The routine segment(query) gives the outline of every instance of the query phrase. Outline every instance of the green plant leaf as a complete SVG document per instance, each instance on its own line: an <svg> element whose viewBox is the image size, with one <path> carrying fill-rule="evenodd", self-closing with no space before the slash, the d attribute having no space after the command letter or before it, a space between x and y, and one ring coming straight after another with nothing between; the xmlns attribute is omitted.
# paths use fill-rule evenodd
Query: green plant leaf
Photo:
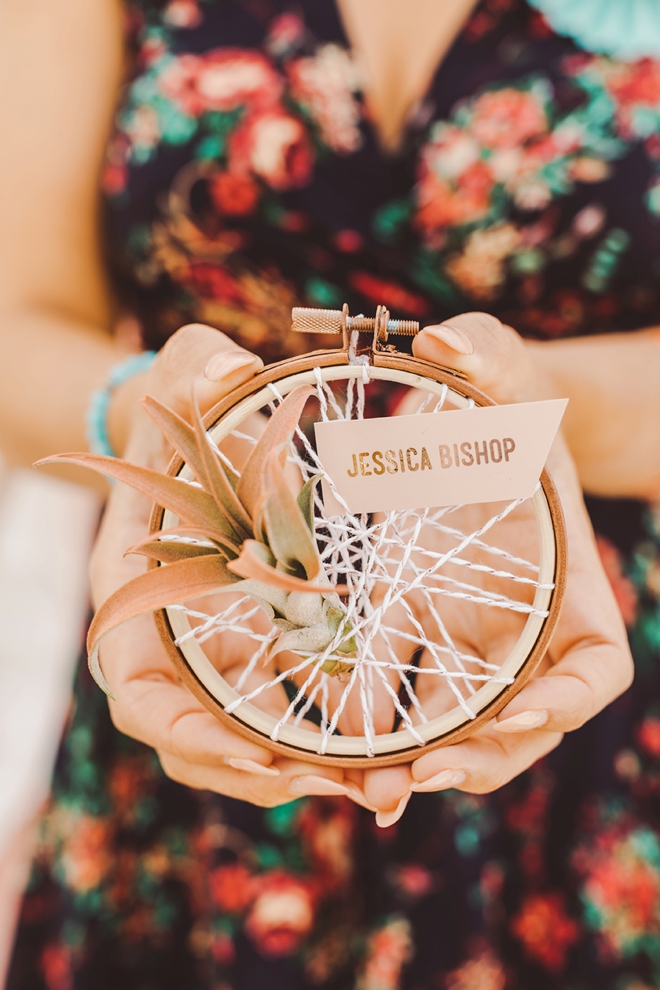
<svg viewBox="0 0 660 990"><path fill-rule="evenodd" d="M295 652L302 651L312 653L321 653L333 639L334 633L324 624L317 625L285 631L275 640L268 653L269 659L286 649Z"/></svg>
<svg viewBox="0 0 660 990"><path fill-rule="evenodd" d="M218 531L207 528L201 529L184 525L163 529L150 533L132 547L128 552L133 552L142 545L165 536L175 535L180 536L189 536L210 541L214 543L218 552L222 553L227 559L233 559L240 554L240 546Z"/></svg>
<svg viewBox="0 0 660 990"><path fill-rule="evenodd" d="M312 386L302 385L293 389L276 410L251 453L242 471L236 490L236 494L250 516L254 516L264 494L264 464L271 451L289 440L298 423L305 403L314 390Z"/></svg>
<svg viewBox="0 0 660 990"><path fill-rule="evenodd" d="M302 486L296 500L306 522L313 537L315 532L314 517L314 493L316 486L321 479L321 474L315 474Z"/></svg>
<svg viewBox="0 0 660 990"><path fill-rule="evenodd" d="M238 590L242 581L228 570L226 561L216 554L200 558L186 559L147 571L122 586L103 603L94 616L88 632L87 643L90 670L97 683L107 695L113 696L99 665L98 654L99 642L104 635L122 623L141 614L223 590Z"/></svg>
<svg viewBox="0 0 660 990"><path fill-rule="evenodd" d="M162 563L172 563L180 560L218 554L217 549L176 541L163 541L155 540L138 544L128 550L126 554L138 554L157 560Z"/></svg>
<svg viewBox="0 0 660 990"><path fill-rule="evenodd" d="M285 476L283 464L287 448L283 445L279 450L272 450L264 463L264 480L266 493L262 510L269 545L279 565L294 573L301 565L308 580L316 578L322 569L315 541L311 534L302 512L290 490Z"/></svg>

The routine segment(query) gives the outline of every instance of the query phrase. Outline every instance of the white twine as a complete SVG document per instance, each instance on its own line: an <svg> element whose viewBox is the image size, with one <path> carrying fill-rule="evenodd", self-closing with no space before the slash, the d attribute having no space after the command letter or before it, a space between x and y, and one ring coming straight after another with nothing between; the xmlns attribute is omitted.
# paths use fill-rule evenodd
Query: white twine
<svg viewBox="0 0 660 990"><path fill-rule="evenodd" d="M242 596L214 615L179 605L196 625L176 640L178 646L193 638L201 644L223 633L249 638L254 646L233 688L239 696L225 709L229 714L288 680L296 689L270 735L276 742L284 726L306 727L318 737L317 752L324 753L340 725L350 699L357 690L366 750L371 756L376 750L375 711L386 702L419 746L425 742L418 728L429 720L415 689L415 677L440 678L467 719L475 718L469 699L486 683L511 684L513 679L501 676L499 665L457 647L439 607L444 600L462 601L472 607L510 611L524 619L530 615L547 616L547 612L534 607L531 597L537 589L550 590L554 585L538 582L538 565L494 543L491 532L525 500L512 501L469 533L447 521L461 509L460 505L431 510L392 512L379 516L353 515L328 475L324 476L342 510L342 515L326 515L318 487L314 495L316 537L320 556L330 582L347 584L351 592L344 600L347 621L321 653L300 653L294 666L275 670L272 677L263 676L270 647L280 633L274 626L266 633L257 633L254 621L261 610L249 596ZM352 333L348 361L361 367L361 377L346 381L344 404L318 368L313 369L321 420L363 418L371 369L367 356L357 354L357 333ZM305 433L297 426L289 457L305 480L324 471L318 457ZM344 659L337 650L352 637L358 648L351 670L340 683L321 670L327 659ZM418 414L442 410L450 390L444 384L439 396L427 391L417 409ZM272 412L283 399L275 383L269 383ZM231 436L255 444L255 437L235 429ZM320 728L306 720L313 708L320 714ZM175 536L168 538L208 546L207 541ZM224 452L213 445L226 465L236 471ZM453 568L460 568L467 579L462 581ZM526 599L504 593L515 590ZM493 567L484 558L497 557Z"/></svg>

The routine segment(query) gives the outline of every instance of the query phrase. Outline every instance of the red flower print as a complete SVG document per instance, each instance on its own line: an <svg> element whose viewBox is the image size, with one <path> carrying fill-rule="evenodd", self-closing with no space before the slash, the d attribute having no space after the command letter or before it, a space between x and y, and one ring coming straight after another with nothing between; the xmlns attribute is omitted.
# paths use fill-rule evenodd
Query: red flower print
<svg viewBox="0 0 660 990"><path fill-rule="evenodd" d="M203 102L198 90L198 76L202 62L198 56L186 53L170 59L158 77L158 84L161 94L168 98L184 113L195 118L201 113L203 108Z"/></svg>
<svg viewBox="0 0 660 990"><path fill-rule="evenodd" d="M185 280L197 294L203 297L225 302L241 302L242 296L239 287L233 278L219 266L203 262L190 264Z"/></svg>
<svg viewBox="0 0 660 990"><path fill-rule="evenodd" d="M152 107L145 105L140 105L134 111L127 122L125 132L129 142L133 147L148 151L156 146L161 138L161 133L157 114Z"/></svg>
<svg viewBox="0 0 660 990"><path fill-rule="evenodd" d="M586 239L594 236L602 230L606 219L606 213L604 207L599 204L590 204L579 211L575 216L572 223L572 228L577 237Z"/></svg>
<svg viewBox="0 0 660 990"><path fill-rule="evenodd" d="M423 866L417 863L409 863L401 866L397 869L394 875L394 882L398 890L406 896L414 899L425 896L433 887L433 878L430 872Z"/></svg>
<svg viewBox="0 0 660 990"><path fill-rule="evenodd" d="M145 792L145 786L152 775L148 764L142 757L119 758L112 768L109 775L108 788L115 810L121 814L130 813L134 808L137 801Z"/></svg>
<svg viewBox="0 0 660 990"><path fill-rule="evenodd" d="M324 143L338 153L349 153L355 151L363 143L359 128L360 110L353 94L358 89L358 79L356 69L349 53L335 44L328 44L319 48L313 57L301 58L291 62L287 68L292 94L296 100L306 108L319 126Z"/></svg>
<svg viewBox="0 0 660 990"><path fill-rule="evenodd" d="M571 178L577 181L591 183L600 182L607 178L610 174L611 169L608 163L596 158L586 156L582 156L577 158L570 164L569 171Z"/></svg>
<svg viewBox="0 0 660 990"><path fill-rule="evenodd" d="M600 56L587 56L580 59L571 58L564 62L566 71L572 75L588 90L593 88L594 84L601 86L611 97L615 105L615 120L619 134L625 140L645 139L657 129L657 117L660 110L660 61L647 58L632 62L623 62ZM652 124L655 116L656 125ZM580 76L586 81L581 82Z"/></svg>
<svg viewBox="0 0 660 990"><path fill-rule="evenodd" d="M615 546L602 536L597 536L596 541L601 561L615 596L621 614L626 625L630 627L634 624L637 615L638 603L635 588L631 580L623 574L621 555Z"/></svg>
<svg viewBox="0 0 660 990"><path fill-rule="evenodd" d="M174 27L183 28L191 28L197 26L202 20L197 0L170 0L163 13L163 20Z"/></svg>
<svg viewBox="0 0 660 990"><path fill-rule="evenodd" d="M353 253L359 251L363 244L362 236L355 230L347 228L339 231L333 237L335 247L340 251L344 253Z"/></svg>
<svg viewBox="0 0 660 990"><path fill-rule="evenodd" d="M639 778L641 770L640 760L636 752L630 748L625 748L617 753L613 761L615 771L620 778L633 784Z"/></svg>
<svg viewBox="0 0 660 990"><path fill-rule="evenodd" d="M109 871L112 861L110 845L111 829L109 821L86 814L70 815L60 825L64 839L61 855L61 862L66 886L77 893L84 893L98 886Z"/></svg>
<svg viewBox="0 0 660 990"><path fill-rule="evenodd" d="M531 895L525 899L511 926L513 933L522 943L528 956L553 973L559 973L565 967L567 953L571 946L579 939L580 925L565 912L563 894L553 893Z"/></svg>
<svg viewBox="0 0 660 990"><path fill-rule="evenodd" d="M545 133L547 129L547 121L545 113L538 96L531 92L510 87L494 91L486 92L473 103L473 115L471 129L474 136L482 145L492 148L513 148Z"/></svg>
<svg viewBox="0 0 660 990"><path fill-rule="evenodd" d="M637 737L640 747L654 757L660 757L660 718L657 716L647 716L642 722L637 731Z"/></svg>
<svg viewBox="0 0 660 990"><path fill-rule="evenodd" d="M251 873L242 863L230 863L222 866L212 871L209 878L209 884L212 898L215 905L222 910L231 913L239 913L245 910L252 899Z"/></svg>
<svg viewBox="0 0 660 990"><path fill-rule="evenodd" d="M646 58L633 63L618 62L608 79L608 88L617 101L623 105L630 105L635 103L656 106L660 103L660 61Z"/></svg>
<svg viewBox="0 0 660 990"><path fill-rule="evenodd" d="M395 283L385 280L365 272L355 272L348 277L353 288L369 299L377 303L381 303L396 311L409 313L415 316L424 316L428 310L428 304L424 298L408 291Z"/></svg>
<svg viewBox="0 0 660 990"><path fill-rule="evenodd" d="M279 191L305 185L310 179L313 161L312 152L306 130L299 120L278 108L250 115L231 137L229 150L231 171L250 171L264 180L274 189Z"/></svg>
<svg viewBox="0 0 660 990"><path fill-rule="evenodd" d="M606 957L620 958L637 953L650 936L657 939L660 933L660 846L657 835L645 826L640 826L624 835L616 828L598 834L595 842L585 843L576 852L574 859L575 868L584 878L582 897L587 907L589 923L599 934L602 954Z"/></svg>
<svg viewBox="0 0 660 990"><path fill-rule="evenodd" d="M41 961L41 968L47 990L71 990L73 983L71 964L70 951L66 945L60 943L47 945L42 952Z"/></svg>
<svg viewBox="0 0 660 990"><path fill-rule="evenodd" d="M245 929L262 954L269 956L282 956L292 954L310 932L314 921L314 899L308 884L285 871L273 871L254 879L255 898L246 921Z"/></svg>
<svg viewBox="0 0 660 990"><path fill-rule="evenodd" d="M211 52L203 58L197 81L197 89L204 109L211 110L228 111L245 104L253 107L265 107L278 103L282 90L281 78L266 58L257 52L238 49L219 49Z"/></svg>
<svg viewBox="0 0 660 990"><path fill-rule="evenodd" d="M223 214L230 216L240 216L252 213L258 201L258 188L255 182L247 175L240 175L227 172L221 172L210 181L210 195L217 209Z"/></svg>
<svg viewBox="0 0 660 990"><path fill-rule="evenodd" d="M370 936L363 970L356 984L356 990L399 990L401 972L412 952L412 942L409 922L403 918L394 918Z"/></svg>
<svg viewBox="0 0 660 990"><path fill-rule="evenodd" d="M522 233L512 224L500 224L487 229L474 231L466 241L463 252L450 257L446 264L446 270L454 282L467 294L476 299L486 301L496 298L506 279L506 261L520 244Z"/></svg>
<svg viewBox="0 0 660 990"><path fill-rule="evenodd" d="M118 134L109 143L106 150L106 157L103 167L101 178L101 187L104 193L110 196L118 195L125 189L128 175L127 158L130 146L126 136Z"/></svg>
<svg viewBox="0 0 660 990"><path fill-rule="evenodd" d="M462 174L479 160L480 154L480 147L469 131L455 125L439 121L433 128L431 141L425 148L423 153L427 167L441 179L450 180L459 180Z"/></svg>
<svg viewBox="0 0 660 990"><path fill-rule="evenodd" d="M140 49L139 56L139 63L144 66L148 66L163 57L167 53L167 48L161 35L157 34L148 33Z"/></svg>
<svg viewBox="0 0 660 990"><path fill-rule="evenodd" d="M234 960L235 952L233 940L229 934L221 931L213 935L210 948L213 957L216 962L222 966L226 966L231 965Z"/></svg>
<svg viewBox="0 0 660 990"><path fill-rule="evenodd" d="M109 196L117 195L123 191L125 187L128 175L126 165L122 163L115 163L107 162L103 169L101 180L101 188L104 193Z"/></svg>
<svg viewBox="0 0 660 990"><path fill-rule="evenodd" d="M354 841L353 831L356 823L355 806L348 802L326 798L307 803L301 811L297 821L298 832L304 840L307 855L313 864L313 873L318 889L326 896L330 893L345 889L352 876L353 864L352 850Z"/></svg>
<svg viewBox="0 0 660 990"><path fill-rule="evenodd" d="M490 198L495 180L491 167L479 158L479 147L469 134L452 125L440 125L433 131L433 139L423 152L416 191L418 206L416 224L431 238L434 232L443 228L472 222L484 216L490 208Z"/></svg>
<svg viewBox="0 0 660 990"><path fill-rule="evenodd" d="M275 57L280 57L303 41L305 34L305 23L297 13L286 12L275 17L271 22L266 43L267 50Z"/></svg>
<svg viewBox="0 0 660 990"><path fill-rule="evenodd" d="M487 952L475 959L471 959L458 968L447 975L445 981L446 990L504 990L506 983L506 975L502 963Z"/></svg>
<svg viewBox="0 0 660 990"><path fill-rule="evenodd" d="M195 117L206 111L229 111L243 105L262 108L277 103L282 92L282 83L278 74L265 57L258 53L239 49L219 49L202 56L187 54L171 57L157 79L160 91L186 114Z"/></svg>

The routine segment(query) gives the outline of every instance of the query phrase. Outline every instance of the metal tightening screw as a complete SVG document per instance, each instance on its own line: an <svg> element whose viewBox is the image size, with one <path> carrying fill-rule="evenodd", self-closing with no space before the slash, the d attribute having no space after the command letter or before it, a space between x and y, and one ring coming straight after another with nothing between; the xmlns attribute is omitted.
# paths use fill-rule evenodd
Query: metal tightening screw
<svg viewBox="0 0 660 990"><path fill-rule="evenodd" d="M372 317L366 317L362 315L352 317L340 310L322 309L295 307L292 311L292 330L297 332L310 333L341 334L343 327L343 322L345 317L347 331L357 330L366 332L375 330L376 319ZM419 331L419 325L418 321L387 319L386 330L388 334L415 336Z"/></svg>

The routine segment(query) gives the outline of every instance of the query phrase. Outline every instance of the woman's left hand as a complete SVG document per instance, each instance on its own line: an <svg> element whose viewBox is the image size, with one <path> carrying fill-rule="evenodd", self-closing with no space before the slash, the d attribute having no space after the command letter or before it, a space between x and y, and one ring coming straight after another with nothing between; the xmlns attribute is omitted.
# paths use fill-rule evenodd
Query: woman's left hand
<svg viewBox="0 0 660 990"><path fill-rule="evenodd" d="M547 465L561 497L566 523L569 550L567 584L563 607L545 662L542 675L534 677L493 720L466 740L425 754L410 765L365 772L364 792L371 803L381 809L380 822L385 825L400 816L412 791L433 791L453 787L472 793L486 793L501 787L559 744L564 733L578 728L622 693L631 683L633 668L625 628L611 589L601 564L575 469L564 440L558 436ZM553 392L536 367L522 339L512 330L487 314L473 313L452 318L447 324L423 329L413 344L415 356L467 373L472 383L501 404L547 398Z"/></svg>
<svg viewBox="0 0 660 990"><path fill-rule="evenodd" d="M358 778L344 781L341 769L313 765L297 759L274 758L270 750L240 736L204 708L177 676L161 641L151 614L141 614L107 633L101 645L101 664L115 696L110 703L111 717L119 730L155 748L167 776L190 787L210 790L270 808L308 794L343 795L365 805ZM145 378L134 389L136 396L147 391L190 420L192 386L203 412L249 378L263 365L260 359L239 347L222 334L207 325L188 325L172 336L160 353ZM92 596L99 605L124 584L145 571L146 560L124 552L147 533L152 500L120 483L112 489L92 559ZM137 403L132 410L125 457L134 463L164 471L172 453L155 424ZM237 649L236 655L227 650L224 664L246 662Z"/></svg>

